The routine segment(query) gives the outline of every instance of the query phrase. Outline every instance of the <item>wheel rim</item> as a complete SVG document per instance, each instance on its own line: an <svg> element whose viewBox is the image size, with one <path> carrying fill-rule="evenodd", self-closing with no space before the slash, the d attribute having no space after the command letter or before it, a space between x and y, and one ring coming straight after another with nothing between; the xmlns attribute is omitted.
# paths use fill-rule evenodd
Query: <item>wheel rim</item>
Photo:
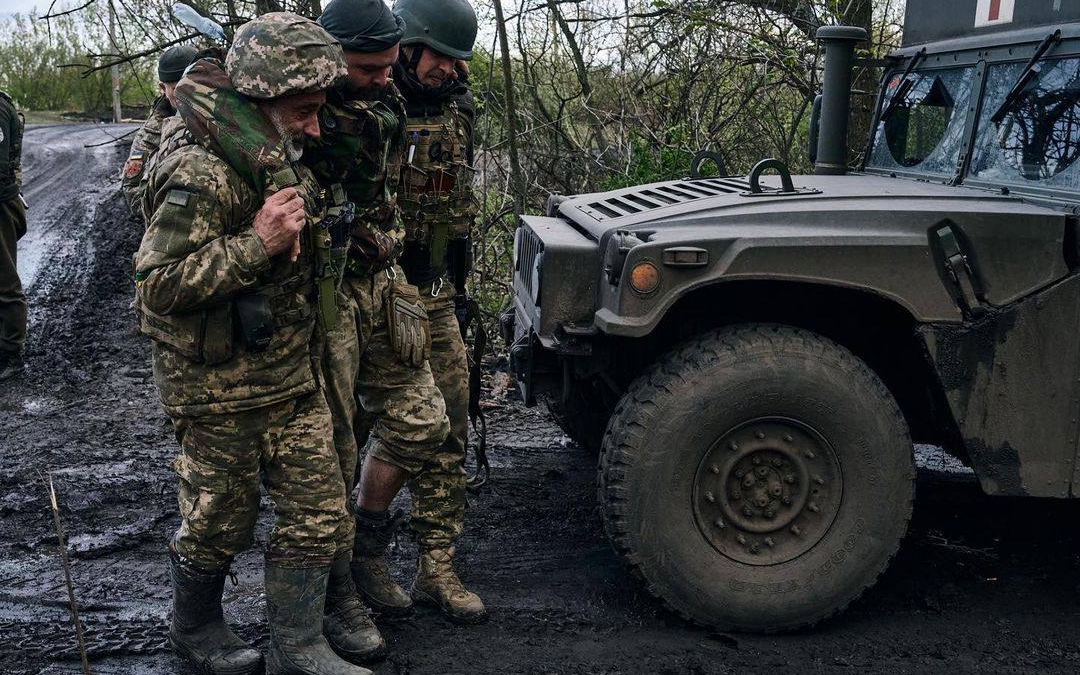
<svg viewBox="0 0 1080 675"><path fill-rule="evenodd" d="M703 536L717 551L735 561L755 565L772 565L792 560L814 547L829 530L841 504L843 482L840 465L835 452L822 435L808 425L790 419L770 417L751 420L725 433L708 449L695 474L693 501L695 519Z"/></svg>

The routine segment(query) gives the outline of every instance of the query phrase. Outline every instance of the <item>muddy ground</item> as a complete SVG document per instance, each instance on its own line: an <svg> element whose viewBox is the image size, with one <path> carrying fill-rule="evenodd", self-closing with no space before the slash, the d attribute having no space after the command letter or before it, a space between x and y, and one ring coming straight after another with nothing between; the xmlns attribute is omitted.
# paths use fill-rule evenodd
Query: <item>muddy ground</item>
<svg viewBox="0 0 1080 675"><path fill-rule="evenodd" d="M497 475L495 486L472 502L460 557L462 577L487 600L493 619L481 627L459 628L425 611L406 621L382 624L392 651L377 673L665 673L796 673L1075 672L1080 666L1080 538L1075 535L1080 505L1053 501L988 499L967 474L936 470L934 451L925 452L912 530L882 581L840 617L808 632L779 636L718 634L686 625L658 607L629 576L604 539L594 504L594 457L572 445L540 410L523 408L496 375L486 404ZM32 310L25 379L0 388L0 673L36 674L80 672L42 475L51 472L58 490L93 673L194 673L165 650L168 595L163 550L178 521L173 479L166 467L176 448L149 377L148 344L134 334L129 306L129 259L137 244L138 228L128 217L113 178L124 151L113 145L85 148L126 130L99 126L55 126L30 129L25 141L27 197L32 202L30 232L19 247ZM227 613L243 635L265 645L259 555L253 550L237 559L238 585L227 587ZM415 550L404 540L393 552L395 572L406 582Z"/></svg>

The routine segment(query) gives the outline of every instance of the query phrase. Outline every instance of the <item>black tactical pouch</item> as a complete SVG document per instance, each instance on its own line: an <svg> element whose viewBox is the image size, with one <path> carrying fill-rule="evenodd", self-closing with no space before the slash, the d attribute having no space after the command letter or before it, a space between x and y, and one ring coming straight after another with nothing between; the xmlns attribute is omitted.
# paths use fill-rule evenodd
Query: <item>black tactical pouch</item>
<svg viewBox="0 0 1080 675"><path fill-rule="evenodd" d="M269 346L275 333L275 320L268 297L260 293L248 293L239 295L234 298L234 303L241 336L246 347L249 352L264 352Z"/></svg>

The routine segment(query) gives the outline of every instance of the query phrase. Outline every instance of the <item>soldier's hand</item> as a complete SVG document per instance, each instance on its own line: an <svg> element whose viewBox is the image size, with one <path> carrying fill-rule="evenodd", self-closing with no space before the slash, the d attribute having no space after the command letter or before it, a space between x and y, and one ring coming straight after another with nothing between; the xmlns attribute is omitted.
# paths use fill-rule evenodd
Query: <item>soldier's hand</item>
<svg viewBox="0 0 1080 675"><path fill-rule="evenodd" d="M287 188L271 195L267 198L253 221L253 229L262 242L268 257L289 250L291 260L296 261L300 251L299 235L306 221L306 215L303 200L294 188Z"/></svg>

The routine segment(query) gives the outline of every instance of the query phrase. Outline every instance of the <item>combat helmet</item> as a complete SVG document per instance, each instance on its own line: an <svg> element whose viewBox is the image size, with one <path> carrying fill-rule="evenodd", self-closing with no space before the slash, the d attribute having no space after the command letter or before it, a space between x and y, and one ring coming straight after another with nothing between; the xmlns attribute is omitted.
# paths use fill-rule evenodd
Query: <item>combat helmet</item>
<svg viewBox="0 0 1080 675"><path fill-rule="evenodd" d="M269 99L327 89L348 72L340 44L329 33L312 21L292 12L273 12L262 15L243 25L236 32L233 43L226 57L226 71L233 86L241 94L256 99Z"/></svg>
<svg viewBox="0 0 1080 675"><path fill-rule="evenodd" d="M175 45L165 50L158 59L157 68L158 80L163 83L171 83L178 82L182 77L186 69L195 59L197 52L196 47L189 45Z"/></svg>
<svg viewBox="0 0 1080 675"><path fill-rule="evenodd" d="M393 6L393 13L405 22L404 34L401 40L401 45L422 44L442 54L463 60L472 60L472 49L478 30L477 18L473 8L467 0L396 0Z"/></svg>

